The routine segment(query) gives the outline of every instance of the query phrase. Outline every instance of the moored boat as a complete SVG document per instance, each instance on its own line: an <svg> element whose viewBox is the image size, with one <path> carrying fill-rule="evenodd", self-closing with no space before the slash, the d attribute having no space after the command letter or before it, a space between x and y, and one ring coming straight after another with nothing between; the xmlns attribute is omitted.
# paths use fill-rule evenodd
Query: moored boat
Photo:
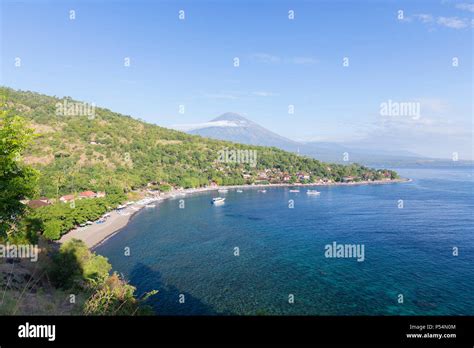
<svg viewBox="0 0 474 348"><path fill-rule="evenodd" d="M225 198L221 197L217 197L212 199L212 204L216 205L221 204L225 202Z"/></svg>
<svg viewBox="0 0 474 348"><path fill-rule="evenodd" d="M316 190L307 190L306 194L307 193L309 195L320 195L320 192Z"/></svg>

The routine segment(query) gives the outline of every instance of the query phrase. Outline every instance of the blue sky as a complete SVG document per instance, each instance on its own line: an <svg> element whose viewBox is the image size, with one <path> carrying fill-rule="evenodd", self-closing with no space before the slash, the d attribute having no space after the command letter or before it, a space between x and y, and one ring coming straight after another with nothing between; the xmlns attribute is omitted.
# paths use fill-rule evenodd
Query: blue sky
<svg viewBox="0 0 474 348"><path fill-rule="evenodd" d="M472 158L472 93L473 3L466 1L223 1L25 1L1 0L1 85L59 96L66 95L164 126L205 122L227 111L237 112L280 134L296 140L313 140L361 143L365 145L408 150L430 156L449 158L454 151L462 158ZM388 101L413 102L420 104L420 117L380 116L380 104ZM240 67L233 67L233 57L239 57ZM185 10L185 21L178 18L179 10ZM124 67L125 57L130 57L131 67ZM349 67L343 67L343 57L349 57ZM76 19L69 19L69 10L75 10ZM294 10L295 19L288 19L288 10ZM289 104L294 105L295 114L288 114ZM21 58L21 67L14 66L16 57ZM453 57L457 57L460 65L452 67ZM179 105L185 105L185 114L179 114ZM399 9L403 11L403 20L397 17Z"/></svg>

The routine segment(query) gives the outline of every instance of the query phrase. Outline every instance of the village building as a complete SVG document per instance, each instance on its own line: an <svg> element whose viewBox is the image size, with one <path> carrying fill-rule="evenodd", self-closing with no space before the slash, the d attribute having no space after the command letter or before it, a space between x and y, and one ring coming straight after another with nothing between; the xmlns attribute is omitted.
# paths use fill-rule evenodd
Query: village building
<svg viewBox="0 0 474 348"><path fill-rule="evenodd" d="M47 199L39 199L35 200L30 200L27 204L29 207L34 209L50 205L52 203Z"/></svg>
<svg viewBox="0 0 474 348"><path fill-rule="evenodd" d="M357 177L351 176L345 176L347 177L343 177L342 180L344 182L350 182L354 181Z"/></svg>
<svg viewBox="0 0 474 348"><path fill-rule="evenodd" d="M85 198L96 198L97 196L97 194L95 192L91 191L84 191L79 194L79 197L80 199Z"/></svg>
<svg viewBox="0 0 474 348"><path fill-rule="evenodd" d="M64 203L68 203L69 202L74 201L75 197L74 195L66 195L61 197L60 196L59 200Z"/></svg>

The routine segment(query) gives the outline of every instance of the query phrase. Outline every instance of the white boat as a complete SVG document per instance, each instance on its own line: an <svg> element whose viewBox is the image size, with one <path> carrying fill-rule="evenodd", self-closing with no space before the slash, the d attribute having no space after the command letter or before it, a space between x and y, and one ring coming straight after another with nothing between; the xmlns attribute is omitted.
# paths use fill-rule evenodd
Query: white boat
<svg viewBox="0 0 474 348"><path fill-rule="evenodd" d="M156 206L156 204L148 204L144 206L147 208L155 208Z"/></svg>
<svg viewBox="0 0 474 348"><path fill-rule="evenodd" d="M227 193L228 191L228 189L219 189L218 192L223 193Z"/></svg>
<svg viewBox="0 0 474 348"><path fill-rule="evenodd" d="M266 193L268 191L264 190L259 190L258 192L262 193Z"/></svg>
<svg viewBox="0 0 474 348"><path fill-rule="evenodd" d="M289 192L295 193L299 193L300 191L301 190L294 189L290 189Z"/></svg>
<svg viewBox="0 0 474 348"><path fill-rule="evenodd" d="M216 205L221 204L225 202L225 198L219 197L214 198L212 200L212 204Z"/></svg>
<svg viewBox="0 0 474 348"><path fill-rule="evenodd" d="M320 192L316 190L307 190L306 194L307 193L309 195L320 195Z"/></svg>
<svg viewBox="0 0 474 348"><path fill-rule="evenodd" d="M239 189L235 191L238 193L242 193L244 191Z"/></svg>

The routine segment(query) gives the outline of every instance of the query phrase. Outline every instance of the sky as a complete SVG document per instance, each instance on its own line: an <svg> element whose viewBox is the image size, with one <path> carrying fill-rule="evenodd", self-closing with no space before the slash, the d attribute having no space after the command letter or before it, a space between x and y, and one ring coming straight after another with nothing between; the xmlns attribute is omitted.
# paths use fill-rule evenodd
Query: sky
<svg viewBox="0 0 474 348"><path fill-rule="evenodd" d="M206 122L226 112L236 112L283 136L299 141L324 141L362 144L369 147L406 150L431 157L451 158L454 152L462 159L473 159L473 60L473 25L474 3L466 0L396 1L384 0L339 1L203 0L181 1L93 1L1 0L0 85L58 96L68 96L166 127ZM402 104L415 107L409 112L395 112ZM388 113L381 111L384 105L391 105ZM184 11L184 19L180 19L180 11ZM292 105L295 113L288 113Z"/></svg>

